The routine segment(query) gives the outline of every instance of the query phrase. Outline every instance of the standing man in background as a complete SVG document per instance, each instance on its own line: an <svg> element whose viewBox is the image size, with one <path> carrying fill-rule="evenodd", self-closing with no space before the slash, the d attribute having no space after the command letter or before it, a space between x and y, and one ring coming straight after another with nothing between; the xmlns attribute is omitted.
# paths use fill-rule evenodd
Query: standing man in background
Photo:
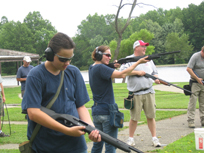
<svg viewBox="0 0 204 153"><path fill-rule="evenodd" d="M204 87L203 83L204 75L204 45L201 50L201 51L194 53L190 59L189 62L187 66L187 72L190 74L191 78L190 82L192 82L191 86L191 90L193 94L191 94L189 102L188 107L187 113L188 119L187 118L189 128L195 128L194 120L195 118L195 114L197 99L198 97L199 105L199 113L202 127L203 125L204 127Z"/></svg>
<svg viewBox="0 0 204 153"><path fill-rule="evenodd" d="M33 67L34 66L30 65L30 62L32 62L31 58L29 56L25 56L23 59L23 65L18 69L17 73L16 80L21 82L21 93L22 99L25 91L25 85L27 77L28 74Z"/></svg>
<svg viewBox="0 0 204 153"><path fill-rule="evenodd" d="M152 137L152 142L155 147L160 147L161 145L158 138L156 136L156 123L155 121L156 113L155 92L152 86L153 84L153 80L144 76L147 73L153 75L157 77L158 73L154 64L152 60L148 62L138 65L127 77L127 87L128 91L134 93L133 102L134 100L134 107L130 112L131 118L129 124L129 137L127 141L127 144L133 146L135 145L134 138L133 138L135 130L136 130L139 119L140 120L142 108L144 110L147 120L148 127L151 133ZM146 47L149 46L149 43L146 43L141 40L137 40L133 45L134 54L133 52L133 54L127 57L144 56L146 51ZM136 62L130 62L125 64L121 65L120 70L121 71L128 68ZM155 83L159 84L161 82L157 79L156 78Z"/></svg>
<svg viewBox="0 0 204 153"><path fill-rule="evenodd" d="M0 100L0 137L7 137L10 135L7 135L2 132L1 125L1 118L4 114L4 107L3 102L4 104L6 99L5 96L3 86L2 82L3 82L0 74L0 93L1 91Z"/></svg>

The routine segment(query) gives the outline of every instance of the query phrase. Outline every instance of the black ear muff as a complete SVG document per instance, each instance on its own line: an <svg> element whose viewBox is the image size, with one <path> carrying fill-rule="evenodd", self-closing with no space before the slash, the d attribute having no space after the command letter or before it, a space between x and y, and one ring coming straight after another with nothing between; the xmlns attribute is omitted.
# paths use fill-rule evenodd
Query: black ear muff
<svg viewBox="0 0 204 153"><path fill-rule="evenodd" d="M55 55L52 49L53 48L48 47L45 51L45 54L46 60L51 61L55 60L54 59L54 55Z"/></svg>
<svg viewBox="0 0 204 153"><path fill-rule="evenodd" d="M97 49L99 48L97 46L96 50L95 57L97 61L101 61L102 59L103 53Z"/></svg>

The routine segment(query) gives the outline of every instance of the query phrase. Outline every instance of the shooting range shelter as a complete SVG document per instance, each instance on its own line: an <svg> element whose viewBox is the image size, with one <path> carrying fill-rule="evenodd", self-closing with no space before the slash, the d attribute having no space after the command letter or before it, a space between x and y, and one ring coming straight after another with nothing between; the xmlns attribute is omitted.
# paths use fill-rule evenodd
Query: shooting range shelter
<svg viewBox="0 0 204 153"><path fill-rule="evenodd" d="M36 54L25 52L16 51L4 49L0 49L0 75L1 73L1 63L4 62L16 62L16 73L18 69L21 64L22 66L24 56L30 56L32 61L37 61L37 64L39 64L39 58L40 58L39 54ZM18 64L20 63L20 65Z"/></svg>

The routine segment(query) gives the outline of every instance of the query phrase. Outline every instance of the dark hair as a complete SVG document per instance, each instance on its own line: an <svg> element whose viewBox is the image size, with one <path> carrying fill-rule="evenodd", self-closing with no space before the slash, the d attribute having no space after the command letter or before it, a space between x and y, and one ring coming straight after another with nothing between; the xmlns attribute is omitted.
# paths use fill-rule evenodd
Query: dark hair
<svg viewBox="0 0 204 153"><path fill-rule="evenodd" d="M110 49L110 47L102 45L103 46L99 46L98 49L99 52L100 50L103 54L106 50ZM96 61L96 56L95 58L96 50L97 46L92 53L92 57L93 61Z"/></svg>
<svg viewBox="0 0 204 153"><path fill-rule="evenodd" d="M52 48L52 49L55 54L59 52L62 49L73 49L75 48L75 44L71 38L67 35L63 33L59 32L58 33L54 35L52 39L50 41L48 45L48 47Z"/></svg>

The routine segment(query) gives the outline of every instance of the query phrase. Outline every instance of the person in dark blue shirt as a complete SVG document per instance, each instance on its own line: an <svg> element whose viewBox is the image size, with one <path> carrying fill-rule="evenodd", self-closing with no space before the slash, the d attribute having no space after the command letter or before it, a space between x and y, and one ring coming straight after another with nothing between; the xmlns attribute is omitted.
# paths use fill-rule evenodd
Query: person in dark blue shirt
<svg viewBox="0 0 204 153"><path fill-rule="evenodd" d="M114 104L115 102L112 83L112 78L125 78L125 76L129 74L138 64L147 62L149 60L145 60L147 57L141 59L134 64L130 67L121 72L107 66L108 65L111 58L111 54L110 49L108 46L99 46L93 51L92 56L93 61L96 61L89 68L89 82L93 95L94 104L92 107L92 115L94 124L96 128L111 136L115 138L117 138L118 130L117 128L113 127L109 124L110 117L109 108L108 104ZM100 142L94 142L94 144L91 152L94 153L101 153L102 151L103 146L104 142L102 141ZM107 153L114 153L116 152L116 148L110 144L106 143L105 145ZM121 66L117 63L115 63L115 68Z"/></svg>
<svg viewBox="0 0 204 153"><path fill-rule="evenodd" d="M71 59L74 55L74 49L75 45L71 38L66 35L62 33L57 33L50 41L48 47L45 52L46 58L46 62L39 65L33 68L30 72L27 78L25 94L23 100L23 106L25 110L26 108L29 116L28 121L27 137L30 139L33 131L37 123L42 125L42 126L34 140L32 144L32 149L37 153L57 153L55 152L64 153L87 153L87 148L84 136L85 132L82 130L86 127L80 126L66 127L62 121L57 121L53 119L49 116L40 110L41 105L42 106L46 107L55 94L57 90L60 83L60 78L63 70L64 72L64 79L63 84L58 97L50 109L57 113L62 114L68 114L76 117L93 126L94 126L88 111L84 105L90 100L88 94L83 78L78 68L72 65L70 65ZM93 130L89 135L89 139L96 142L101 142L101 137L98 130Z"/></svg>

